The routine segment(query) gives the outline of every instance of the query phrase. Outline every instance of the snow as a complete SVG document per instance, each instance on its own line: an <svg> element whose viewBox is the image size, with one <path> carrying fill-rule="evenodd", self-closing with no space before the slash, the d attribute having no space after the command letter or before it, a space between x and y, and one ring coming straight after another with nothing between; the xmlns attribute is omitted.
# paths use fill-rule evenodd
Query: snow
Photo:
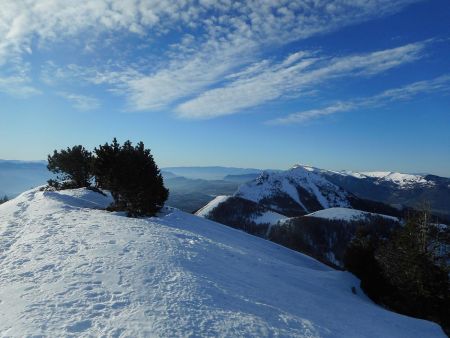
<svg viewBox="0 0 450 338"><path fill-rule="evenodd" d="M266 232L266 238L268 237L271 231L273 226L278 225L280 225L290 218L270 210L266 211L260 215L253 218L252 221L256 224L267 224L269 225Z"/></svg>
<svg viewBox="0 0 450 338"><path fill-rule="evenodd" d="M95 208L109 204L110 199L89 191L41 192L35 188L0 206L0 334L5 337L44 336L57 337L72 336L95 337L201 336L240 337L247 336L323 337L446 337L438 325L389 312L368 300L358 287L359 281L349 273L334 270L309 257L262 239L208 220L172 209L165 209L159 217L135 219ZM356 287L357 294L352 294L351 287Z"/></svg>
<svg viewBox="0 0 450 338"><path fill-rule="evenodd" d="M305 216L311 217L324 218L324 219L337 220L352 221L356 220L370 216L377 216L389 219L398 222L398 218L391 216L376 213L372 213L353 209L337 207L333 207L335 208L330 208L321 210L311 213Z"/></svg>
<svg viewBox="0 0 450 338"><path fill-rule="evenodd" d="M303 204L300 199L300 197L293 181L288 178L285 177L280 180L281 182L281 190L284 192L300 205L301 205L304 210L307 210L305 206Z"/></svg>
<svg viewBox="0 0 450 338"><path fill-rule="evenodd" d="M267 172L263 172L256 180L242 184L238 189L235 195L236 196L258 203L264 198L273 194L273 189L279 188L281 182L276 182L277 187L274 186L274 182L273 184L269 178L273 176Z"/></svg>
<svg viewBox="0 0 450 338"><path fill-rule="evenodd" d="M217 196L211 201L206 205L200 209L195 213L198 216L203 217L207 217L213 209L217 207L220 203L224 202L231 196L222 195L221 196Z"/></svg>
<svg viewBox="0 0 450 338"><path fill-rule="evenodd" d="M392 172L387 172L382 171L378 172L361 172L361 174L367 177L382 178L384 178L390 175L391 173Z"/></svg>
<svg viewBox="0 0 450 338"><path fill-rule="evenodd" d="M72 205L76 207L96 209L104 209L110 205L113 201L112 195L108 192L105 193L106 196L91 190L82 188L80 189L66 190L55 192L46 192L45 195L51 198L62 201L66 205Z"/></svg>
<svg viewBox="0 0 450 338"><path fill-rule="evenodd" d="M362 174L369 177L381 178L381 179L392 182L400 186L405 186L413 184L427 184L432 183L427 181L424 177L420 175L404 174L396 172L363 172Z"/></svg>
<svg viewBox="0 0 450 338"><path fill-rule="evenodd" d="M352 176L359 179L370 178L378 179L377 180L378 183L384 181L390 182L395 184L401 188L408 188L412 187L416 185L434 185L435 183L431 181L426 180L424 176L420 175L407 174L395 172L380 171L378 172L359 172L343 171L339 174L344 175Z"/></svg>
<svg viewBox="0 0 450 338"><path fill-rule="evenodd" d="M266 198L270 198L278 194L285 194L298 204L308 213L308 210L301 201L297 188L301 187L314 196L323 208L334 207L346 207L350 206L345 192L322 176L319 170L310 166L296 165L292 169L282 172L263 172L259 178L253 181L241 185L235 195L242 198L253 201L257 203Z"/></svg>
<svg viewBox="0 0 450 338"><path fill-rule="evenodd" d="M367 178L367 176L362 174L358 172L354 172L346 170L344 171L328 171L331 173L340 175L345 176L350 176L361 179L363 178Z"/></svg>
<svg viewBox="0 0 450 338"><path fill-rule="evenodd" d="M275 224L281 221L288 219L289 218L281 214L271 211L267 211L258 216L252 220L257 224Z"/></svg>

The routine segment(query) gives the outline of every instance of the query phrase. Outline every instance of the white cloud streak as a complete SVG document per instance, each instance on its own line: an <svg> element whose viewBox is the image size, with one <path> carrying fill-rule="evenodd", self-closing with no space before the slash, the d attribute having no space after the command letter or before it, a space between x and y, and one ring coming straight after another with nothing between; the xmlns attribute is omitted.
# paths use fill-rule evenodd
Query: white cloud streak
<svg viewBox="0 0 450 338"><path fill-rule="evenodd" d="M287 95L291 97L299 96L311 90L316 85L334 78L356 76L371 76L420 58L426 43L415 43L391 49L360 55L355 55L344 57L327 58L314 56L303 52L291 55L281 62L277 64L266 62L251 65L247 70L236 75L236 79L225 86L207 91L195 98L179 105L176 110L180 117L201 119L233 114L248 108L254 107Z"/></svg>
<svg viewBox="0 0 450 338"><path fill-rule="evenodd" d="M78 94L66 92L58 92L57 94L63 98L67 100L77 109L81 111L85 111L94 110L100 107L100 101L97 99L93 97Z"/></svg>
<svg viewBox="0 0 450 338"><path fill-rule="evenodd" d="M353 111L361 109L379 107L384 106L390 103L400 101L406 101L420 94L429 94L439 92L450 92L450 75L443 75L433 79L415 82L401 87L387 90L379 94L373 96L355 99L342 102L337 102L329 106L322 108L298 112L289 115L284 117L268 121L267 124L276 125L284 125L299 124L307 122L311 120L338 113Z"/></svg>
<svg viewBox="0 0 450 338"><path fill-rule="evenodd" d="M30 66L26 63L22 64L18 63L14 64L13 62L9 68L2 71L0 68L0 93L4 93L14 97L21 98L26 98L35 95L42 93L38 89L33 86L32 81L29 74L30 72Z"/></svg>
<svg viewBox="0 0 450 338"><path fill-rule="evenodd" d="M12 75L14 76L0 77L0 92L7 94L14 97L21 98L27 98L41 93L41 91L31 85L30 84L28 79L24 78L19 75Z"/></svg>

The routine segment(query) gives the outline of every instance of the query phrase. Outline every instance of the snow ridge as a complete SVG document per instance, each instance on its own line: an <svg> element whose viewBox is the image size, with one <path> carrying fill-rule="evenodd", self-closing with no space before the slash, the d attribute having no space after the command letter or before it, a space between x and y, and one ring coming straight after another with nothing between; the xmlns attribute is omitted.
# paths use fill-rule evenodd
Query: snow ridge
<svg viewBox="0 0 450 338"><path fill-rule="evenodd" d="M382 171L378 172L361 172L343 171L338 172L333 172L345 176L351 176L360 179L370 178L375 179L377 184L384 182L392 183L402 189L414 188L416 186L434 186L435 182L427 180L424 176L420 175L399 173L400 172L386 172Z"/></svg>
<svg viewBox="0 0 450 338"><path fill-rule="evenodd" d="M216 208L219 204L226 201L230 196L222 195L218 196L217 196L211 201L206 205L200 209L196 212L194 213L198 216L207 218L211 211Z"/></svg>
<svg viewBox="0 0 450 338"><path fill-rule="evenodd" d="M306 215L307 217L326 218L324 219L334 220L353 221L366 218L371 216L374 217L381 217L392 220L399 223L399 219L395 217L376 213L372 213L348 208L343 208L337 207L335 208L330 208L317 211Z"/></svg>
<svg viewBox="0 0 450 338"><path fill-rule="evenodd" d="M371 302L358 287L359 282L352 274L334 270L309 257L272 243L211 221L172 209L166 209L158 217L141 219L126 218L121 214L91 208L109 204L109 198L88 191L42 192L36 188L0 206L0 332L7 337L40 336L128 336L137 337L160 336L274 336L305 337L396 337L400 336L446 337L438 325L389 312ZM357 295L351 292L352 287L356 287Z"/></svg>

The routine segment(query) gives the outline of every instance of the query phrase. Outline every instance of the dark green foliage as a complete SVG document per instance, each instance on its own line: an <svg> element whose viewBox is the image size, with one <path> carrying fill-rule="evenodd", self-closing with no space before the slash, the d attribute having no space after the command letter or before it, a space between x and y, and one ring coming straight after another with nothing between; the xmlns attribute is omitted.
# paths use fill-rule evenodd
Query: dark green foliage
<svg viewBox="0 0 450 338"><path fill-rule="evenodd" d="M47 169L57 175L56 180L48 180L49 185L58 189L75 188L87 187L90 186L90 181L92 177L92 154L82 146L78 145L71 148L63 149L59 151L55 150L53 155L48 155L48 162Z"/></svg>
<svg viewBox="0 0 450 338"><path fill-rule="evenodd" d="M141 216L154 215L164 203L168 196L168 191L164 186L162 176L149 151L141 141L134 147L129 140L121 146L115 138L111 144L106 144L95 149L95 157L81 145L59 151L55 150L53 155L48 155L48 169L58 175L56 180L48 180L49 185L58 189L65 189L85 187L102 192L98 188L110 190L115 202L109 209L114 210L126 211L129 216ZM90 187L90 181L95 176L96 187Z"/></svg>
<svg viewBox="0 0 450 338"><path fill-rule="evenodd" d="M398 209L384 203L365 199L360 198L353 196L349 196L349 198L352 208L368 212L375 213L392 216L394 217L403 218L404 214L410 210L412 210L407 208L403 209Z"/></svg>
<svg viewBox="0 0 450 338"><path fill-rule="evenodd" d="M134 146L128 140L121 146L115 138L111 144L106 144L95 149L94 172L96 183L99 188L110 190L115 201L111 209L116 210L126 211L129 216L144 216L153 215L159 210L166 200L168 196L168 191L164 186L162 176L149 150L145 148L144 144L141 142Z"/></svg>
<svg viewBox="0 0 450 338"><path fill-rule="evenodd" d="M288 217L292 217L301 216L306 214L305 210L297 203L287 194L276 194L276 196L266 197L260 200L258 204L266 208L272 210Z"/></svg>
<svg viewBox="0 0 450 338"><path fill-rule="evenodd" d="M382 244L375 253L375 258L381 267L383 276L395 289L396 293L383 300L393 309L406 314L436 321L450 321L450 301L448 271L445 267L441 267L435 264L436 253L430 249L430 234L434 226L430 224L428 213L423 213L409 218L402 229L394 233L390 240ZM446 322L447 327L450 322Z"/></svg>
<svg viewBox="0 0 450 338"><path fill-rule="evenodd" d="M314 194L312 194L301 186L297 186L297 189L298 195L301 201L303 206L305 206L308 211L311 212L317 211L323 209L323 207L318 200ZM298 214L294 216L299 216L303 214L301 213L296 213ZM323 194L326 195L326 192Z"/></svg>
<svg viewBox="0 0 450 338"><path fill-rule="evenodd" d="M344 255L344 265L346 269L360 278L361 282L361 287L375 302L380 303L382 302L382 295L389 295L395 293L393 289L383 276L381 268L375 257L375 252L382 242L386 240L386 234L382 235L378 232L365 227L360 227L357 231L355 236L349 245Z"/></svg>
<svg viewBox="0 0 450 338"><path fill-rule="evenodd" d="M386 236L394 227L398 226L397 222L383 217L373 216L367 217L354 221L333 220L305 216L293 218L281 226L273 226L269 235L268 239L311 256L326 264L339 268L336 264L344 262L344 255L351 241L358 229L363 229L368 232L374 232L382 234Z"/></svg>
<svg viewBox="0 0 450 338"><path fill-rule="evenodd" d="M225 224L234 228L242 229L243 230L254 235L264 237L267 231L268 224L256 224L252 219L252 217L261 215L265 210L262 206L255 202L237 197L231 197L219 204L220 206L213 209L208 216L208 218L217 222Z"/></svg>
<svg viewBox="0 0 450 338"><path fill-rule="evenodd" d="M404 314L434 321L440 323L448 334L450 327L450 301L448 269L445 262L447 257L439 257L437 246L448 245L444 240L448 241L448 230L439 229L430 222L430 215L426 212L410 215L402 227L393 232L389 239L384 239L376 234L359 233L352 242L347 252L345 262L347 268L361 279L361 286L373 300L393 310Z"/></svg>
<svg viewBox="0 0 450 338"><path fill-rule="evenodd" d="M120 163L119 162L119 154L121 150L121 146L120 145L114 137L112 144L105 143L105 145L101 145L97 148L94 149L95 158L93 168L93 173L95 177L96 185L95 186L110 190L114 189L114 184L118 185L117 184L117 180L115 172L119 170Z"/></svg>
<svg viewBox="0 0 450 338"><path fill-rule="evenodd" d="M2 198L0 198L0 204L4 203L8 201L8 197L6 195Z"/></svg>

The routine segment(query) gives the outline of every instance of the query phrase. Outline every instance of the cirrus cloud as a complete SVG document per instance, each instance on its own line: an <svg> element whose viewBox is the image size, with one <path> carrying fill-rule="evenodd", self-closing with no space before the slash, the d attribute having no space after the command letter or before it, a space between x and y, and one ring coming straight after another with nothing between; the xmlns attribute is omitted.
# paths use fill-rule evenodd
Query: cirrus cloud
<svg viewBox="0 0 450 338"><path fill-rule="evenodd" d="M446 74L433 79L414 82L401 87L386 90L376 95L360 98L342 102L337 102L326 107L293 113L285 117L275 119L267 122L267 124L276 125L281 125L300 124L312 120L342 112L353 111L366 108L371 108L383 106L393 102L401 101L410 99L420 94L428 94L440 92L450 92L450 75Z"/></svg>
<svg viewBox="0 0 450 338"><path fill-rule="evenodd" d="M414 52L401 54L401 46L397 53L405 60L391 58L392 50L383 51L370 56L384 61L373 61L372 65L362 65L371 59L366 55L332 58L325 56L316 57L307 52L294 53L279 64L264 57L265 50L272 50L289 43L397 12L417 0L372 0L368 1L326 0L307 1L303 0L260 1L198 0L177 1L173 0L80 0L69 4L60 0L4 0L0 9L0 69L10 68L12 59L25 63L32 58L32 67L44 68L41 77L47 85L55 85L60 92L59 83L66 76L96 85L104 86L106 90L125 97L128 111L175 111L179 117L206 118L230 114L294 92L296 96L305 87L314 83L311 77L322 78L344 75L347 61L359 63L361 75L372 75L410 61ZM70 43L89 55L87 65L64 64L65 59L53 60L52 51L62 42ZM16 91L30 94L39 91L38 79L21 77L26 80ZM13 74L3 78L4 88L22 81ZM48 59L41 63L32 57L38 52L45 54ZM50 60L55 61L57 72L45 72ZM136 39L130 50L122 46L129 38ZM255 85L260 80L272 84L274 88ZM297 81L292 77L301 73L305 80ZM349 67L351 73L358 72L357 67ZM282 84L278 81L291 81L291 84ZM249 103L244 103L246 92Z"/></svg>
<svg viewBox="0 0 450 338"><path fill-rule="evenodd" d="M279 98L286 95L293 96L300 96L311 89L316 85L334 78L356 76L371 76L416 60L421 57L427 42L420 42L391 49L364 54L333 58L310 56L306 53L298 53L291 55L279 64L266 63L261 67L256 67L256 71L243 72L232 82L220 88L209 90L195 98L179 105L176 109L180 117L191 118L209 118L236 113L248 108L254 107Z"/></svg>

